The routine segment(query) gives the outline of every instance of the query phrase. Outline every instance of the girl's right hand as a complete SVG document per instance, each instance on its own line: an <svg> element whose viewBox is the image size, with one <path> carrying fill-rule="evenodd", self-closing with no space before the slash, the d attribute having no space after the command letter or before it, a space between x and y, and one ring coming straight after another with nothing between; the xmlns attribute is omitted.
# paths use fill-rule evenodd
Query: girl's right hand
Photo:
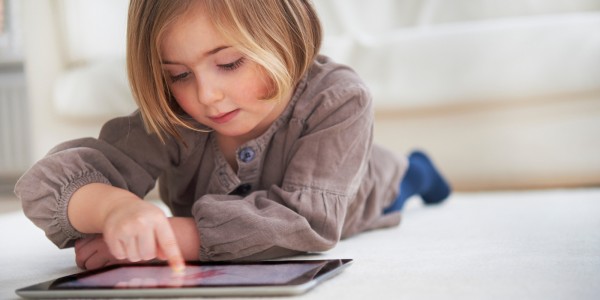
<svg viewBox="0 0 600 300"><path fill-rule="evenodd" d="M140 199L133 199L130 198L115 202L105 215L103 230L104 239L112 255L119 260L127 260L135 262L157 258L168 261L173 271L182 271L185 267L184 261L174 233L168 219L162 210L156 206Z"/></svg>

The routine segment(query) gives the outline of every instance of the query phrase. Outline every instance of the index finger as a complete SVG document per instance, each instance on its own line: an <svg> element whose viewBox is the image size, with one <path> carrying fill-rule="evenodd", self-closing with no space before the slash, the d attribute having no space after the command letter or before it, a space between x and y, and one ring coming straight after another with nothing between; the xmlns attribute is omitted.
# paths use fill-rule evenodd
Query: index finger
<svg viewBox="0 0 600 300"><path fill-rule="evenodd" d="M176 273L182 273L185 269L185 265L183 257L175 236L168 221L163 226L159 226L155 229L158 245L163 254L166 256L168 263L172 270Z"/></svg>

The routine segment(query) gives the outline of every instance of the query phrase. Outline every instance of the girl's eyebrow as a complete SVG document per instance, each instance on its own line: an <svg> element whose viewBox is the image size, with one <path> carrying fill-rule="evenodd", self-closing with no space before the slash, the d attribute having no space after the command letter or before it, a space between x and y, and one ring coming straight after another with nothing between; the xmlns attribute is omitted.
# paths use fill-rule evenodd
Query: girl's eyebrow
<svg viewBox="0 0 600 300"><path fill-rule="evenodd" d="M207 52L206 52L201 56L204 57L216 54L217 53L220 51L232 47L230 46L219 46ZM162 63L163 64L179 64L179 63L167 60L163 60Z"/></svg>

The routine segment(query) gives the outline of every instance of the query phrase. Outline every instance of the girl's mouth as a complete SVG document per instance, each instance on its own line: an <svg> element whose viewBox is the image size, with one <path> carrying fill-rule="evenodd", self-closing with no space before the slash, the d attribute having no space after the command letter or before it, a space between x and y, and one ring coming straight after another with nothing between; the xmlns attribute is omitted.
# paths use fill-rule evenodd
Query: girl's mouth
<svg viewBox="0 0 600 300"><path fill-rule="evenodd" d="M212 116L207 117L212 121L218 124L222 124L227 122L234 118L240 111L240 109L235 109L235 110L228 112Z"/></svg>

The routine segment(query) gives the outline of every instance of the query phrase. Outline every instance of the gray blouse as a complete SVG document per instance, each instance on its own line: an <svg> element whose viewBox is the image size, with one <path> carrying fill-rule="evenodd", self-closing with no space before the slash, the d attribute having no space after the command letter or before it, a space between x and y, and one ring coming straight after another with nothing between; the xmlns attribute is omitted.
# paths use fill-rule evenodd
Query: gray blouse
<svg viewBox="0 0 600 300"><path fill-rule="evenodd" d="M264 134L242 145L237 151L238 171L234 172L218 148L214 134L181 129L184 143L171 139L162 144L155 135L146 132L139 112L107 122L103 127L98 138L83 138L59 144L24 174L15 187L15 193L22 201L25 214L44 231L49 239L61 248L73 246L75 240L86 236L73 228L67 217L67 206L71 196L80 186L96 182L105 183L128 190L143 198L158 181L161 198L176 216L194 217L201 241L199 256L203 260L267 259L305 252L320 252L333 248L339 240L367 230L398 225L400 221L400 213L382 215L383 209L390 204L398 193L400 180L406 168L406 160L372 144L373 130L373 111L371 97L366 87L354 71L320 55L297 87L286 109ZM101 195L89 201L103 201Z"/></svg>

